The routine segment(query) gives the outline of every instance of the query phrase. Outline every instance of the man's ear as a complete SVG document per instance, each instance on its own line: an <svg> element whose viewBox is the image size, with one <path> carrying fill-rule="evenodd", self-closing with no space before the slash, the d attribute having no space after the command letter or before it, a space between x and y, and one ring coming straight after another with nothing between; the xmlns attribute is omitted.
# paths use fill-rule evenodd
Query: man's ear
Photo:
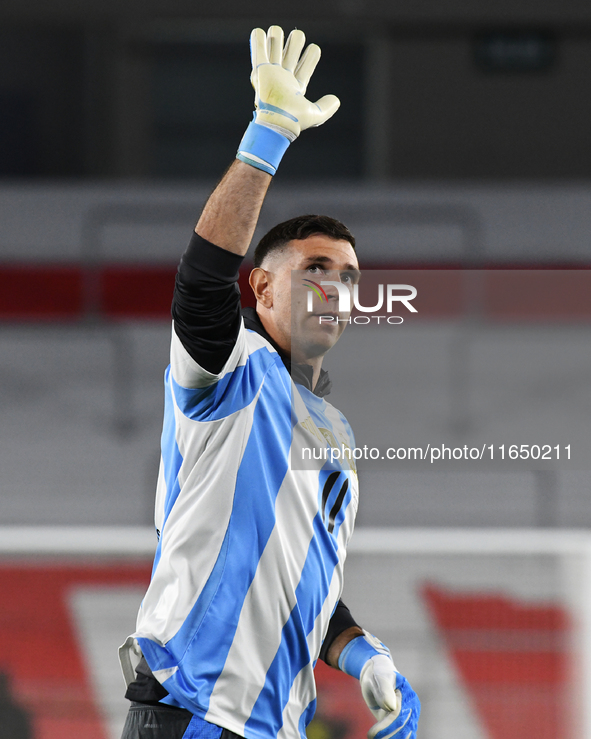
<svg viewBox="0 0 591 739"><path fill-rule="evenodd" d="M251 272L249 278L249 283L254 293L257 302L267 308L271 308L273 304L273 298L270 273L260 267L256 267Z"/></svg>

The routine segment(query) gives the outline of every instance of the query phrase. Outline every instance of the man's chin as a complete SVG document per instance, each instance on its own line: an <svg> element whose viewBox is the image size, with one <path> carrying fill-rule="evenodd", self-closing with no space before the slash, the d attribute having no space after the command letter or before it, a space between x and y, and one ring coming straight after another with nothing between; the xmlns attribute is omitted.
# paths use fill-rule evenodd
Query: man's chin
<svg viewBox="0 0 591 739"><path fill-rule="evenodd" d="M337 342L343 332L339 332L338 334L315 337L311 341L309 337L306 341L298 342L292 341L292 347L291 356L297 362L324 356Z"/></svg>

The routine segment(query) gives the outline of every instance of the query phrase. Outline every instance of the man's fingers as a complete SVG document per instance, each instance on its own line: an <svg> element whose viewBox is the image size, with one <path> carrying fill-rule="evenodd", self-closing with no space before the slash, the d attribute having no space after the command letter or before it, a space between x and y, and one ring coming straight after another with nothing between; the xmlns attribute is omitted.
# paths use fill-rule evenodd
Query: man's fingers
<svg viewBox="0 0 591 739"><path fill-rule="evenodd" d="M286 43L283 55L282 65L287 71L294 72L300 56L305 44L305 34L301 31L297 29L294 29L289 36Z"/></svg>
<svg viewBox="0 0 591 739"><path fill-rule="evenodd" d="M333 116L340 106L340 99L334 95L326 95L316 101L315 105L319 111L317 116L315 117L314 126L318 126L322 124L331 117Z"/></svg>
<svg viewBox="0 0 591 739"><path fill-rule="evenodd" d="M401 692L395 689L392 680L389 676L374 675L377 690L374 690L374 694L381 699L379 702L380 707L397 715L401 707Z"/></svg>
<svg viewBox="0 0 591 739"><path fill-rule="evenodd" d="M306 88L320 58L320 48L314 43L305 48L305 34L297 29L293 30L285 42L282 27L273 25L266 32L259 28L252 30L250 42L252 65L251 81L255 90L255 121L260 125L277 125L289 132L286 137L292 140L299 135L302 130L321 125L333 115L341 104L335 95L326 95L313 104L305 95Z"/></svg>
<svg viewBox="0 0 591 739"><path fill-rule="evenodd" d="M396 704L394 711L395 714L399 714L402 709L402 694L400 690L395 690Z"/></svg>
<svg viewBox="0 0 591 739"><path fill-rule="evenodd" d="M255 28L251 33L250 40L251 59L253 71L256 75L256 70L259 65L268 62L266 43L266 35L263 29L259 28Z"/></svg>
<svg viewBox="0 0 591 739"><path fill-rule="evenodd" d="M295 69L295 76L302 89L302 93L304 93L311 77L317 65L321 55L320 48L315 44L310 44L305 51Z"/></svg>
<svg viewBox="0 0 591 739"><path fill-rule="evenodd" d="M273 64L281 64L283 51L284 36L283 29L279 26L274 25L269 28L267 34L267 43L268 61Z"/></svg>
<svg viewBox="0 0 591 739"><path fill-rule="evenodd" d="M368 739L389 739L393 737L404 739L409 739L409 737L416 739L412 729L405 731L412 714L412 710L404 711L399 715L389 714L372 726L368 732Z"/></svg>

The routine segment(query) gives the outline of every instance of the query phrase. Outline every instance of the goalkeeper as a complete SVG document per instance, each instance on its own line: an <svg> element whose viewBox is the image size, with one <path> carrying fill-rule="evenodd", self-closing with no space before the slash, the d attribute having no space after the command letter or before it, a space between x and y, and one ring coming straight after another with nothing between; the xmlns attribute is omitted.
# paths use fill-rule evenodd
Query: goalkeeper
<svg viewBox="0 0 591 739"><path fill-rule="evenodd" d="M316 45L305 48L304 33L293 30L284 46L282 29L274 25L267 33L255 28L251 37L255 115L238 148L237 158L208 200L179 267L172 306L173 324L170 365L165 374L165 408L155 517L158 541L151 581L139 611L136 630L119 650L131 705L123 733L123 739L234 739L302 739L315 710L314 664L318 658L360 680L362 695L378 722L369 730L369 739L415 739L420 703L406 680L396 670L386 646L358 626L340 598L346 547L353 529L358 497L357 477L352 460L339 459L298 471L292 464L304 448L355 447L354 437L344 416L325 400L331 384L321 362L340 336L348 316L339 312L339 292L344 284L351 290L359 275L354 238L344 225L326 216L303 216L275 226L257 245L250 281L258 307L240 312L237 272L252 238L266 191L286 149L304 129L322 124L338 110L339 100L330 94L312 104L304 94L321 52ZM307 311L309 284L325 283L324 303L314 298L311 311ZM291 285L294 269L303 279Z"/></svg>

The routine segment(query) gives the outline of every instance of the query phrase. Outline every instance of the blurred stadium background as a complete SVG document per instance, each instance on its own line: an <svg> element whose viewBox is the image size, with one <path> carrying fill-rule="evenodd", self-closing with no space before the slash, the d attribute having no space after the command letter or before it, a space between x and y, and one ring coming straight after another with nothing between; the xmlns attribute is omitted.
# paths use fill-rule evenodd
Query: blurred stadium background
<svg viewBox="0 0 591 739"><path fill-rule="evenodd" d="M358 436L396 444L406 429L456 442L541 443L554 424L580 454L577 466L428 469L394 466L362 470L362 498L344 598L361 621L391 645L396 663L420 692L424 707L420 739L557 739L591 739L590 490L587 453L591 412L590 291L566 278L591 266L591 8L576 2L503 2L341 0L322 4L167 0L42 3L38 0L3 0L0 10L0 360L2 422L0 428L0 739L116 739L126 707L114 649L130 631L150 571L152 503L159 455L163 376L170 333L169 305L176 264L206 197L232 157L252 110L247 38L252 26L301 27L324 51L309 94L337 93L343 106L329 125L304 135L286 156L263 210L259 235L278 221L303 212L324 212L343 219L356 235L362 266L373 270L490 269L548 274L543 293L506 315L485 308L429 316L387 346L371 333L345 338L328 363L335 380L335 404L347 409ZM349 681L319 667L319 711L309 739L362 739L372 719ZM380 605L376 590L389 593Z"/></svg>

